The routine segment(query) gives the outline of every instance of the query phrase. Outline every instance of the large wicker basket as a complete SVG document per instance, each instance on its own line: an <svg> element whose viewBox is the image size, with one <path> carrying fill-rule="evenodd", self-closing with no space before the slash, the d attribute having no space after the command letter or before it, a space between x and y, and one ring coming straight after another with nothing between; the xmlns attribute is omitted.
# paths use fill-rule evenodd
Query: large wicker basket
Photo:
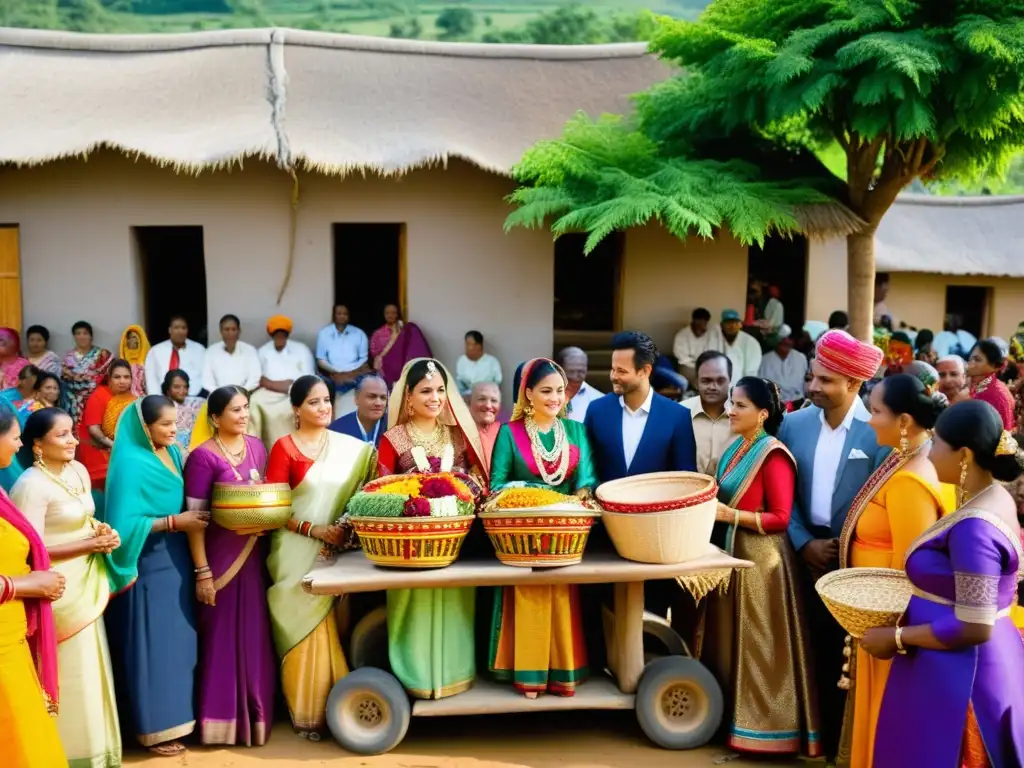
<svg viewBox="0 0 1024 768"><path fill-rule="evenodd" d="M683 562L707 554L717 510L717 483L710 476L688 472L663 472L625 478L603 484L596 490L596 497L603 508L602 519L615 548L623 558L643 563L668 564Z"/></svg>
<svg viewBox="0 0 1024 768"><path fill-rule="evenodd" d="M270 484L242 484L218 483L214 485L211 502L211 517L216 524L224 528L241 533L257 533L275 530L284 526L292 516L292 492L288 483Z"/></svg>
<svg viewBox="0 0 1024 768"><path fill-rule="evenodd" d="M815 587L826 606L836 620L852 637L861 638L870 628L895 626L906 609L912 595L912 586L904 571L885 568L847 568L826 574L817 581Z"/></svg>
<svg viewBox="0 0 1024 768"><path fill-rule="evenodd" d="M481 513L480 517L499 560L506 565L529 567L551 567L577 564L581 561L591 527L599 513L586 509L564 505L554 505L542 508L507 510Z"/></svg>
<svg viewBox="0 0 1024 768"><path fill-rule="evenodd" d="M375 564L389 567L426 569L447 567L456 560L474 519L474 515L454 517L351 517L347 518L357 534L366 557Z"/></svg>

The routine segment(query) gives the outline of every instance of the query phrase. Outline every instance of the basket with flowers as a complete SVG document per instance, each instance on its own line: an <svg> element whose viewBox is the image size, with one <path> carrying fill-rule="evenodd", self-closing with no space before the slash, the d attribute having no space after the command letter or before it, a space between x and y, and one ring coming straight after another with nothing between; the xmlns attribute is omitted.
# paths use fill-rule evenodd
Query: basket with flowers
<svg viewBox="0 0 1024 768"><path fill-rule="evenodd" d="M438 568L447 566L454 562L470 529L481 488L472 477L458 472L432 472L420 474L385 476L370 482L349 501L346 511L348 521L357 534L366 557L377 565L410 568Z"/></svg>
<svg viewBox="0 0 1024 768"><path fill-rule="evenodd" d="M480 516L498 559L508 565L530 567L546 567L572 565L580 562L594 519L600 514L589 499L562 494L545 487L536 487L522 482L508 485L489 500Z"/></svg>

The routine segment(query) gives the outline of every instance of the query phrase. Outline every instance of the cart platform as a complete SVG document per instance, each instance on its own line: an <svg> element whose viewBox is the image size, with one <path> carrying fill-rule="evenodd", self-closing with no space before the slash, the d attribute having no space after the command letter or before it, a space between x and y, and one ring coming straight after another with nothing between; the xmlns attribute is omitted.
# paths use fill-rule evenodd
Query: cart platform
<svg viewBox="0 0 1024 768"><path fill-rule="evenodd" d="M751 567L753 563L732 557L710 544L708 553L699 558L676 564L645 564L626 560L611 552L585 554L581 563L572 566L536 568L508 566L495 559L460 559L448 567L436 569L408 569L379 567L370 562L360 550L343 553L330 562L319 563L303 579L303 588L310 593L320 595L337 595L390 589L501 586L563 584L632 583L664 579L683 578L703 572L720 571Z"/></svg>

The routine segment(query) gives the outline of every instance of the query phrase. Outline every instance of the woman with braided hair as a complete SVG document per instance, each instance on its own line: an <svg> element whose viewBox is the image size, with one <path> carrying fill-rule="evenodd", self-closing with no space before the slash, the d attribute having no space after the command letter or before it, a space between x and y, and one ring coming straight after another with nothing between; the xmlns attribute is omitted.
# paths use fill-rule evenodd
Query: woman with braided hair
<svg viewBox="0 0 1024 768"><path fill-rule="evenodd" d="M734 571L727 593L708 596L705 636L714 639L701 649L701 658L718 677L726 697L727 744L736 751L767 754L802 753L812 758L821 755L817 700L812 678L809 637L804 619L796 556L786 532L794 500L796 461L776 435L785 411L777 384L760 377L743 377L732 390L731 430L742 438L727 447L718 465L719 505L713 540L734 556L755 562L753 568Z"/></svg>

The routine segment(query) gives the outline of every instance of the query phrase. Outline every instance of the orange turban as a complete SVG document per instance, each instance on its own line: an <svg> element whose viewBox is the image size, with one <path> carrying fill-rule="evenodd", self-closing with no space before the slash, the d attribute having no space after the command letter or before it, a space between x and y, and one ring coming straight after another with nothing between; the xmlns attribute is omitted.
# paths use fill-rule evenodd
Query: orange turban
<svg viewBox="0 0 1024 768"><path fill-rule="evenodd" d="M293 323L291 319L282 315L274 315L267 321L267 331L270 336L279 331L283 331L291 335L293 328Z"/></svg>
<svg viewBox="0 0 1024 768"><path fill-rule="evenodd" d="M817 362L831 371L855 380L866 381L872 379L876 374L884 358L884 352L872 344L859 341L846 332L838 329L832 329L823 334L817 342L815 349Z"/></svg>

